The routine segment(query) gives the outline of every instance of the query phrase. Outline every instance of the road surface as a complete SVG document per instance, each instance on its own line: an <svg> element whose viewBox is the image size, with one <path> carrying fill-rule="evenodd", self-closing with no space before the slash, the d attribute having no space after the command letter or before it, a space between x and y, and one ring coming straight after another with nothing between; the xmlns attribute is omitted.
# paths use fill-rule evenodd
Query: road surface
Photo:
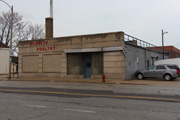
<svg viewBox="0 0 180 120"><path fill-rule="evenodd" d="M109 90L95 90L62 88L40 87L29 87L25 88L21 87L7 87L3 86L5 87L0 87L0 119L3 120L180 120L180 97L177 95L162 95L150 94L128 93L122 93L116 92Z"/></svg>

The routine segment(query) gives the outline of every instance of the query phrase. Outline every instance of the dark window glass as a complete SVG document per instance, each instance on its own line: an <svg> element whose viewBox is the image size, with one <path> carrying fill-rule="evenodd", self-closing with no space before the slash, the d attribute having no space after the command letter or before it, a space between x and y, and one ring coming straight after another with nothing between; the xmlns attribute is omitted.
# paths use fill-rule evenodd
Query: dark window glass
<svg viewBox="0 0 180 120"><path fill-rule="evenodd" d="M167 69L163 66L157 66L156 70L157 69Z"/></svg>
<svg viewBox="0 0 180 120"><path fill-rule="evenodd" d="M91 67L91 63L89 61L86 65L87 68L90 68Z"/></svg>
<svg viewBox="0 0 180 120"><path fill-rule="evenodd" d="M176 66L167 66L168 68L173 69L180 69Z"/></svg>
<svg viewBox="0 0 180 120"><path fill-rule="evenodd" d="M147 68L149 68L150 67L149 60L147 62Z"/></svg>

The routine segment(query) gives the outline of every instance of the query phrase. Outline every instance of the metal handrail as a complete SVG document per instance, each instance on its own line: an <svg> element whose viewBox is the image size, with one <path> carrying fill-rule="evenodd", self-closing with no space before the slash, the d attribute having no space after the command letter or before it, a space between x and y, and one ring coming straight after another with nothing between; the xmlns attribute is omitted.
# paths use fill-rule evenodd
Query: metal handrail
<svg viewBox="0 0 180 120"><path fill-rule="evenodd" d="M124 34L124 38L125 42L130 44L144 48L158 52L162 53L162 51L163 51L161 47L159 47L147 42L137 38L129 35L128 34Z"/></svg>

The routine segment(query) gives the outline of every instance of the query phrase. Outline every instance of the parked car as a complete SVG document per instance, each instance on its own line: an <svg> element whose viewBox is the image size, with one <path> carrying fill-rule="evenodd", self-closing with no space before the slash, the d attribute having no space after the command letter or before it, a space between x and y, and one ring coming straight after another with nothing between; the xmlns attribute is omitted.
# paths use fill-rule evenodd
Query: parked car
<svg viewBox="0 0 180 120"><path fill-rule="evenodd" d="M168 81L178 78L180 75L180 70L178 66L173 64L161 64L163 65L159 65L153 66L148 69L144 70L140 70L136 71L134 75L135 75L136 78L142 80L140 79L149 78L162 78L167 81Z"/></svg>

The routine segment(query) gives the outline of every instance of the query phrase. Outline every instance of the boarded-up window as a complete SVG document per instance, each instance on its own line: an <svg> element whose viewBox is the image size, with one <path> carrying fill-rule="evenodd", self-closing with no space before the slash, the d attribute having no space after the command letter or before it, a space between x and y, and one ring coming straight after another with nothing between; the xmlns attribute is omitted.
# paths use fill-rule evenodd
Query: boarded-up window
<svg viewBox="0 0 180 120"><path fill-rule="evenodd" d="M103 73L103 53L93 53L92 56L92 74L95 75L102 75Z"/></svg>
<svg viewBox="0 0 180 120"><path fill-rule="evenodd" d="M43 72L61 72L61 55L43 55Z"/></svg>
<svg viewBox="0 0 180 120"><path fill-rule="evenodd" d="M39 68L38 70L39 64L39 56L23 56L23 64L21 65L23 65L22 69L23 67L23 72L39 72Z"/></svg>
<svg viewBox="0 0 180 120"><path fill-rule="evenodd" d="M79 54L81 53L77 54L68 54L67 59L67 61L68 65L67 63L68 68L67 71L68 69L67 73L70 75L79 75L83 74L83 54Z"/></svg>

